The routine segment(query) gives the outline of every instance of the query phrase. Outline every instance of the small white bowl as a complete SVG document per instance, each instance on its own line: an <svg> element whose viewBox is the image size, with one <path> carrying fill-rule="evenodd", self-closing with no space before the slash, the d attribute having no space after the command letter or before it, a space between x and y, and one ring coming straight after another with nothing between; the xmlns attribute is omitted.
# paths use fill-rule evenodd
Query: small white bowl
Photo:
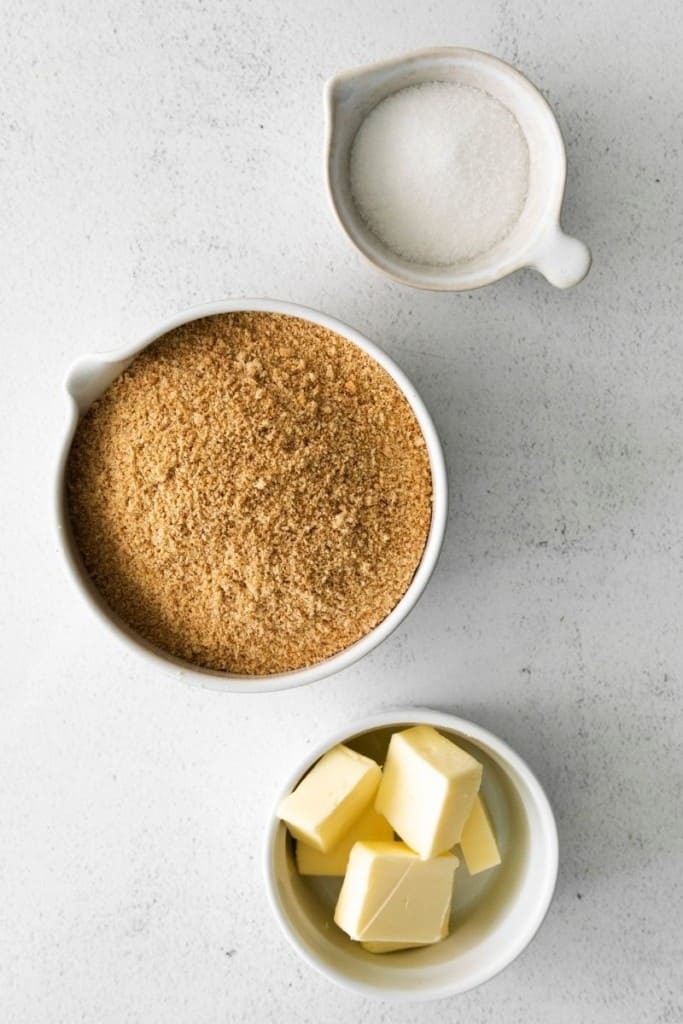
<svg viewBox="0 0 683 1024"><path fill-rule="evenodd" d="M404 1002L435 999L462 993L487 981L511 963L531 941L545 917L554 893L558 867L558 836L552 809L537 779L521 758L498 738L477 725L444 712L416 707L380 712L323 740L284 781L267 825L264 852L265 883L272 910L287 939L306 962L330 980L361 995ZM436 945L404 952L379 955L370 953L349 939L333 922L333 910L342 880L303 878L296 871L291 838L275 813L280 801L327 750L343 742L382 763L391 733L422 722L433 726L473 753L485 765L482 789L492 818L502 857L501 866L470 878L463 862L456 873L450 937Z"/></svg>
<svg viewBox="0 0 683 1024"><path fill-rule="evenodd" d="M564 234L559 224L566 179L566 156L562 137L553 112L539 91L519 71L492 55L465 48L445 47L425 50L341 73L327 81L325 92L327 126L326 159L327 186L334 211L347 236L371 263L400 283L431 290L471 290L491 283L523 267L532 267L541 272L551 284L564 289L578 283L586 276L592 259L587 245ZM529 193L521 217L509 235L497 246L475 259L443 268L408 261L391 251L372 233L355 206L351 190L349 170L350 151L357 131L369 112L389 95L410 86L432 81L455 82L481 89L500 101L516 118L526 138L530 157Z"/></svg>
<svg viewBox="0 0 683 1024"><path fill-rule="evenodd" d="M115 352L83 356L70 368L65 381L69 410L56 473L55 508L58 542L71 578L94 612L128 647L146 657L151 666L166 669L187 682L222 691L241 693L271 692L301 686L345 669L372 650L395 630L419 599L435 567L443 540L447 514L447 481L443 452L432 419L413 385L393 361L379 348L358 332L328 315L293 303L262 299L233 299L196 306L172 318L135 343ZM203 317L238 311L272 312L301 318L322 326L342 336L367 353L388 372L407 399L422 430L430 463L432 482L432 519L423 555L408 589L396 606L380 624L354 644L328 659L303 669L265 676L244 676L203 668L173 657L150 644L113 613L86 572L71 533L65 493L65 469L76 426L81 416L143 349L163 335L181 325Z"/></svg>

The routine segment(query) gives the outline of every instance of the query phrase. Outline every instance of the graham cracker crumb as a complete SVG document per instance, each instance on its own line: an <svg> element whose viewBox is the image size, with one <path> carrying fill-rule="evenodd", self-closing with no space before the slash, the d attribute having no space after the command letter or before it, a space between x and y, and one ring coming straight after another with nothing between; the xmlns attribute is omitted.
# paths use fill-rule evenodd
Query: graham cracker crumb
<svg viewBox="0 0 683 1024"><path fill-rule="evenodd" d="M148 641L175 656L204 667L250 675L265 675L315 664L359 640L387 616L407 589L422 556L431 520L431 474L422 432L402 392L379 364L347 340L306 320L269 313L232 313L200 319L172 331L142 352L80 420L66 467L72 532L88 572L114 612Z"/></svg>

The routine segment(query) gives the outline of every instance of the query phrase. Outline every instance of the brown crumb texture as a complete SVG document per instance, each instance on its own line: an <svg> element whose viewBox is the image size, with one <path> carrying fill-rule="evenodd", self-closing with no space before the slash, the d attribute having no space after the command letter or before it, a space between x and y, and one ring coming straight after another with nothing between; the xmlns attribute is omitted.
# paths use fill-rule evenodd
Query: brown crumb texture
<svg viewBox="0 0 683 1024"><path fill-rule="evenodd" d="M349 341L306 320L268 313L235 313L203 318L172 331L141 353L80 420L67 467L68 504L74 537L90 576L116 614L148 641L175 656L201 666L243 674L265 675L315 664L357 641L385 618L408 588L422 555L431 520L431 474L422 432L408 403L385 369Z"/></svg>

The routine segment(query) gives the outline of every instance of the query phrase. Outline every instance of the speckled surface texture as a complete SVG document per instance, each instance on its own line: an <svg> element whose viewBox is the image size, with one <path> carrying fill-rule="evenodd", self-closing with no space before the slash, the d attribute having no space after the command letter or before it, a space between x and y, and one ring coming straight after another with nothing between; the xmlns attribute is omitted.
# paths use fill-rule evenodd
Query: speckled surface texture
<svg viewBox="0 0 683 1024"><path fill-rule="evenodd" d="M558 4L538 1L312 2L29 3L5 0L0 37L2 372L3 670L0 686L0 999L3 1024L291 1022L522 1022L526 1024L681 1024L681 740L683 496L683 356L681 345L683 238L680 61L683 28L676 0ZM65 579L51 532L51 477L66 406L59 385L67 365L82 352L119 347L186 305L227 295L286 297L337 314L385 347L418 384L444 440L451 485L451 517L441 563L422 602L396 635L361 664L335 679L272 697L232 697L186 689L155 673L103 631ZM284 770L321 734L378 707L412 702L451 708L502 735L527 759L546 787L557 812L562 850L557 898L537 940L513 966L486 986L451 1002L403 1008L356 999L311 972L289 949L269 915L259 871L264 815ZM570 173L564 225L593 248L594 268L583 286L562 294L528 271L472 295L431 295L391 285L364 265L334 224L321 183L322 84L336 70L422 46L445 43L477 46L513 61L540 85L556 110L569 147Z"/></svg>

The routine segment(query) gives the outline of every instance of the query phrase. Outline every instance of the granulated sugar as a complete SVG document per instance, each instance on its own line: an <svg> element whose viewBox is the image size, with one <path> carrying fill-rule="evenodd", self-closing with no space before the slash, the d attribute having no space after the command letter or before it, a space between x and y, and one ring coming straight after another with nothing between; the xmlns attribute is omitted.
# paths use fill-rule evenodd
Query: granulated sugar
<svg viewBox="0 0 683 1024"><path fill-rule="evenodd" d="M431 474L422 432L411 408L394 381L378 363L346 339L306 320L266 313L235 313L201 319L176 329L142 352L82 418L70 452L67 474L69 511L74 538L94 583L121 619L160 649L199 665L246 674L269 674L316 663L352 644L384 619L407 590L422 555L431 520Z"/></svg>
<svg viewBox="0 0 683 1024"><path fill-rule="evenodd" d="M460 84L433 82L402 89L379 103L362 123L353 144L350 159L351 191L360 213L374 234L396 253L411 261L432 265L448 265L469 260L493 248L509 234L523 210L529 183L529 158L527 142L516 119L504 105L484 91Z"/></svg>

